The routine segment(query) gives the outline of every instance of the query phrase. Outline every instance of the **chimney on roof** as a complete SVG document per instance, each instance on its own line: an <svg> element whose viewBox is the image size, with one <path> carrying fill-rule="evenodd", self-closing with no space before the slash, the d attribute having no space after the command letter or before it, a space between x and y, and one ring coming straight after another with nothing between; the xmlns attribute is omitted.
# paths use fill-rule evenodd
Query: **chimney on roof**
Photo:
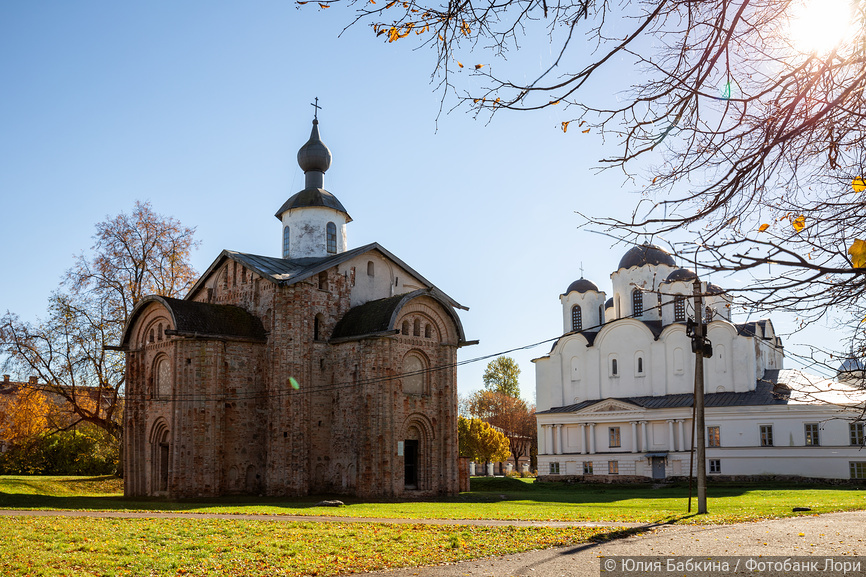
<svg viewBox="0 0 866 577"><path fill-rule="evenodd" d="M37 383L37 377L35 376L30 376L29 379L29 384L32 385L36 385Z"/></svg>
<svg viewBox="0 0 866 577"><path fill-rule="evenodd" d="M10 381L10 375L6 374L4 374L3 377L3 382L4 384L8 384Z"/></svg>

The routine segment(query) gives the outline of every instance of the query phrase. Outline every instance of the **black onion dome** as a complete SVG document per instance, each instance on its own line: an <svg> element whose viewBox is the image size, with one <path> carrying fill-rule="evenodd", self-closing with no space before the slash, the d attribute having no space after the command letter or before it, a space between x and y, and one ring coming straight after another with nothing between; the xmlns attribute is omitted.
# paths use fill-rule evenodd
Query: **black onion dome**
<svg viewBox="0 0 866 577"><path fill-rule="evenodd" d="M680 268L670 273L664 282L670 283L680 281L693 281L697 278L697 274L693 270L684 268Z"/></svg>
<svg viewBox="0 0 866 577"><path fill-rule="evenodd" d="M591 291L599 292L598 287L592 282L588 280L581 277L581 278L571 283L566 290L564 294L568 294L575 291L579 293L585 293Z"/></svg>
<svg viewBox="0 0 866 577"><path fill-rule="evenodd" d="M331 164L332 156L330 151L320 138L318 128L318 121L314 119L310 139L299 150L297 156L298 163L304 172L315 171L326 172Z"/></svg>
<svg viewBox="0 0 866 577"><path fill-rule="evenodd" d="M605 303L604 307L605 309L610 308L614 306L613 299L614 298L609 298Z"/></svg>
<svg viewBox="0 0 866 577"><path fill-rule="evenodd" d="M707 293L711 295L720 295L725 293L725 290L721 287L712 283L708 283L707 288Z"/></svg>
<svg viewBox="0 0 866 577"><path fill-rule="evenodd" d="M645 244L640 246L635 246L625 253L620 262L618 269L629 269L636 266L659 265L676 266L674 259L669 253L654 245L649 244Z"/></svg>

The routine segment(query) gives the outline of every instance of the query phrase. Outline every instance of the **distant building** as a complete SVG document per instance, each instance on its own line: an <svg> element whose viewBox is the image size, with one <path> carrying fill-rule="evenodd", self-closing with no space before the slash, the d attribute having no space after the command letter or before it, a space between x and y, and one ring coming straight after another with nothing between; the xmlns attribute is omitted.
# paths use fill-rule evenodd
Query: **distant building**
<svg viewBox="0 0 866 577"><path fill-rule="evenodd" d="M613 295L610 299L593 283L582 278L571 284L561 296L564 333L545 356L534 360L536 368L539 475L632 476L660 479L689 474L693 422L694 358L686 331L686 318L704 318L714 354L704 361L705 383L707 470L711 476L790 475L826 478L866 478L863 411L866 391L783 367L784 349L769 320L738 324L731 322L730 297L716 285L701 283L704 307L696 316L692 297L695 272L677 267L671 255L654 245L642 245L628 250L611 276Z"/></svg>
<svg viewBox="0 0 866 577"><path fill-rule="evenodd" d="M235 494L302 495L324 493L406 498L457 493L458 486L456 350L467 343L456 310L463 307L378 243L349 249L345 227L352 220L340 201L322 187L332 156L320 138L316 119L309 140L298 152L298 161L305 174L305 187L278 209L280 257L272 257L225 250L215 260L183 300L150 295L135 307L121 341L127 357L127 397L124 440L125 495L208 496Z"/></svg>

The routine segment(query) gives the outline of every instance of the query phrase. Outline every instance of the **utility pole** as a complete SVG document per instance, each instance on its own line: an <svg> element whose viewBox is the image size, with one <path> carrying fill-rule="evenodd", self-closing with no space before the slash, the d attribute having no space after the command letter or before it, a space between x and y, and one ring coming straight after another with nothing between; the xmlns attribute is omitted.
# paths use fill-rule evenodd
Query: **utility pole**
<svg viewBox="0 0 866 577"><path fill-rule="evenodd" d="M695 353L694 424L695 438L693 442L696 448L698 514L707 514L706 487L705 427L704 400L704 375L703 360L705 355L712 356L711 344L706 340L700 280L697 276L694 281L694 297L695 321L694 333L692 337L692 348Z"/></svg>

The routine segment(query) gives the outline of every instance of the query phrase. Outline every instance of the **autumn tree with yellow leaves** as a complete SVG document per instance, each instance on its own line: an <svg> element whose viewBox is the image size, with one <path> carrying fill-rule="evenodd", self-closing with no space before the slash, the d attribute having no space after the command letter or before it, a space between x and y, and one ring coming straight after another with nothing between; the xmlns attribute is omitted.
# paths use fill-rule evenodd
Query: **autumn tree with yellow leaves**
<svg viewBox="0 0 866 577"><path fill-rule="evenodd" d="M510 456L508 440L501 432L491 425L479 419L469 419L462 417L458 417L458 439L460 456L470 458L477 462L503 462Z"/></svg>
<svg viewBox="0 0 866 577"><path fill-rule="evenodd" d="M617 3L582 0L506 0L476 4L470 0L383 2L368 0L336 0L355 9L354 25L370 24L373 34L396 45L429 47L433 56L431 65L444 97L481 115L555 108L565 116L557 129L576 139L596 139L614 147L611 156L599 160L599 166L624 171L626 185L642 195L629 218L585 214L583 225L628 244L653 239L705 272L741 272L748 283L737 291L751 304L766 310L790 310L806 322L839 312L861 357L865 355L866 295L866 182L866 0L627 0ZM532 69L515 54L531 54Z"/></svg>

